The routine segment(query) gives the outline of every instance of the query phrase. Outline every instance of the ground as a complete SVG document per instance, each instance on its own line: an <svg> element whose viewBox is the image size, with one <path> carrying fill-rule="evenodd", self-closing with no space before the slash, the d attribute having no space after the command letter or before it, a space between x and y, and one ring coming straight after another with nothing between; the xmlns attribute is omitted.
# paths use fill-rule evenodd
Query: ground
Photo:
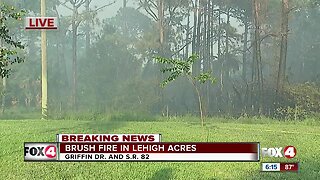
<svg viewBox="0 0 320 180"><path fill-rule="evenodd" d="M316 121L300 122L284 122L273 120L265 120L249 119L241 120L215 119L208 119L205 128L201 127L197 119L190 117L180 118L143 120L126 118L125 119L112 117L110 118L89 121L79 120L0 120L0 179L88 179L146 179L150 180L167 179L284 179L316 179L320 177L320 150L319 152L320 126ZM232 142L241 141L260 142L262 147L282 147L288 145L294 145L297 149L297 155L295 159L291 160L272 158L261 158L265 162L290 161L292 162L299 161L301 167L299 173L264 173L260 172L260 163L256 162L244 163L239 162L235 163L231 162L226 163L216 162L107 162L67 162L63 163L59 162L23 162L23 142L54 142L56 133L161 133L163 142L182 142L186 141L193 142L207 141L212 142Z"/></svg>

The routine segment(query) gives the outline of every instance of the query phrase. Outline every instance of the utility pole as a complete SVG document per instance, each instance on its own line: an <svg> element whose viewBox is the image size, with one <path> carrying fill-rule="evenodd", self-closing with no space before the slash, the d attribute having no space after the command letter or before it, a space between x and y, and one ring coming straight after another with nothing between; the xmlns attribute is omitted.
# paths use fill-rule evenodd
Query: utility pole
<svg viewBox="0 0 320 180"><path fill-rule="evenodd" d="M42 85L42 99L41 103L42 111L42 119L46 119L48 118L48 114L47 101L48 103L47 94L47 51L46 30L42 29L44 30L41 30L41 55L42 73L42 79L41 77L42 82L41 87ZM41 0L41 16L44 17L46 16L46 0Z"/></svg>

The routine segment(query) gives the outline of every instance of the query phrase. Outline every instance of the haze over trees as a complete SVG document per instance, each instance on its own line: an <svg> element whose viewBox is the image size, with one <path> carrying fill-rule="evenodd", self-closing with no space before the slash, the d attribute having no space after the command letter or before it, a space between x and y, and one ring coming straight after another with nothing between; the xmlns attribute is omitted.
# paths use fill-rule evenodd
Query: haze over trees
<svg viewBox="0 0 320 180"><path fill-rule="evenodd" d="M48 115L53 119L90 114L105 114L117 112L170 116L191 114L196 116L200 115L198 97L202 96L204 116L264 116L287 119L302 119L308 115L320 112L320 37L319 33L320 3L316 0L166 0L122 0L120 8L119 1L85 0L49 0L47 4L47 16L59 16L59 31L47 31L48 85ZM17 114L23 118L33 113L40 115L41 101L41 76L40 31L24 31L24 21L1 20L10 31L2 28L0 32L2 41L0 65L1 75L5 77L7 65L13 70L8 78L1 78L0 90L3 116ZM164 65L157 62L155 57L171 60L187 60L194 53L199 59L193 63L190 72L193 78L205 73L216 80L215 84L208 82L190 84L187 79L178 77L164 88L160 87L161 82L168 76L160 72ZM29 1L17 0L13 1L3 0L8 6L26 10L26 16L40 16L40 2L33 0ZM20 50L25 59L24 63L9 65L5 60L8 56L3 54L17 51L5 51L3 41L19 49L23 47L19 42L25 43L25 50ZM101 18L101 13L114 8L119 8L116 15ZM2 9L3 17L8 16L14 19L20 19L16 14L11 16L7 13L17 13ZM194 93L194 86L199 92L199 96Z"/></svg>

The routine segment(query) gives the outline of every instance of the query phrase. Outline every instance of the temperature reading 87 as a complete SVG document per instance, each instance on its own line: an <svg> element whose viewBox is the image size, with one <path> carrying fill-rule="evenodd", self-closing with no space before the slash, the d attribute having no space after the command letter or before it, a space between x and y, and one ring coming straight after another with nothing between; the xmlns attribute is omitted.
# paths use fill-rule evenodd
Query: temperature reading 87
<svg viewBox="0 0 320 180"><path fill-rule="evenodd" d="M285 170L290 170L295 166L292 164L286 164L285 166Z"/></svg>

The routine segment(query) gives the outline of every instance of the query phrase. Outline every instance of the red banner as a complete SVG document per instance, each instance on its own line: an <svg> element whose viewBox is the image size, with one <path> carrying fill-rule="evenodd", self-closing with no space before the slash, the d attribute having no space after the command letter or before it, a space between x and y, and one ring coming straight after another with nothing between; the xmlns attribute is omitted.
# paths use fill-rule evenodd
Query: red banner
<svg viewBox="0 0 320 180"><path fill-rule="evenodd" d="M299 169L299 164L297 163L280 163L280 171L290 171L297 172Z"/></svg>
<svg viewBox="0 0 320 180"><path fill-rule="evenodd" d="M60 143L60 148L59 146L60 153L258 153L258 147L257 143L151 143L153 144L147 143Z"/></svg>

